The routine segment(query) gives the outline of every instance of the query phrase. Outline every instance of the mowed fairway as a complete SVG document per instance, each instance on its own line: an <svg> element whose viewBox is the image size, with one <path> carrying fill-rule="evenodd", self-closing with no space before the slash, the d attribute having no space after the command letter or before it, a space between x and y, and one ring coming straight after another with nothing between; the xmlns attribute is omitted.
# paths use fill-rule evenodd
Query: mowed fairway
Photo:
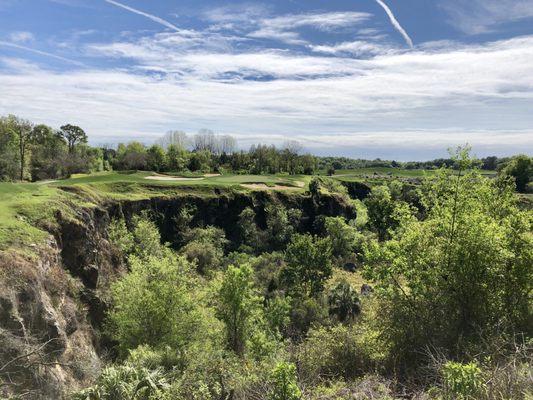
<svg viewBox="0 0 533 400"><path fill-rule="evenodd" d="M242 184L262 183L268 186L273 186L278 185L290 187L302 187L301 182L305 184L309 183L310 177L297 175L293 176L283 175L239 175L229 174L212 176L212 174L187 176L160 174L156 174L152 172L105 172L101 173L76 175L68 179L55 181L48 184L51 186L68 186L84 184L92 185L116 183L134 183L150 185L173 186L184 186L199 185L220 186L229 187L234 186L238 187Z"/></svg>
<svg viewBox="0 0 533 400"><path fill-rule="evenodd" d="M10 247L18 248L39 243L46 238L47 233L37 227L53 225L55 220L54 213L59 212L68 213L69 204L75 203L90 207L94 205L90 200L101 198L128 199L145 198L167 194L164 189L176 191L185 190L208 190L212 188L226 188L239 191L260 190L275 190L306 191L310 180L310 176L266 175L203 175L185 176L156 174L152 172L103 172L101 173L75 175L69 179L31 183L0 183L0 251ZM146 179L155 176L162 177L162 180Z"/></svg>

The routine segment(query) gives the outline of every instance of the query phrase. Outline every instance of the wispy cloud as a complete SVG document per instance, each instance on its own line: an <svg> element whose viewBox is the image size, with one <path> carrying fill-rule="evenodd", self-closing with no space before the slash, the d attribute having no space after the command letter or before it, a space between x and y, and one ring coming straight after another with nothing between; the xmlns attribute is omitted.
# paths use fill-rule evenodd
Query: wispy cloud
<svg viewBox="0 0 533 400"><path fill-rule="evenodd" d="M51 53L28 47L17 44L12 42L0 41L0 46L8 47L21 50L35 54L62 61L66 63L79 66L83 66L84 64L80 62Z"/></svg>
<svg viewBox="0 0 533 400"><path fill-rule="evenodd" d="M129 70L84 69L58 73L37 67L23 69L17 73L0 71L0 83L3 93L0 103L0 114L14 112L35 120L57 125L68 120L84 126L93 138L115 135L127 137L133 132L152 138L173 127L193 131L205 126L247 138L251 129L258 141L277 140L275 135L296 137L317 143L315 150L328 145L328 152L350 151L355 155L362 147L384 152L389 145L406 152L429 148L428 142L437 143L440 149L466 141L496 152L533 151L532 118L529 110L533 95L533 76L529 73L533 60L533 36L479 45L462 46L441 44L424 50L395 52L365 59L344 57L303 56L295 53L251 50L242 53L196 52L175 53L172 46L159 48L162 41L170 42L175 34L165 32L151 42L147 37L143 45L118 43L112 48L100 49L100 55L108 57L111 51L118 57L134 57ZM138 71L142 69L158 69L161 73L147 75ZM245 79L262 75L272 76L269 80ZM238 79L220 78L239 75Z"/></svg>
<svg viewBox="0 0 533 400"><path fill-rule="evenodd" d="M131 12L145 17L161 25L178 32L181 30L178 27L166 20L157 16L153 15L126 5L122 3L112 0L103 0L106 2Z"/></svg>
<svg viewBox="0 0 533 400"><path fill-rule="evenodd" d="M12 32L9 36L9 38L11 42L20 43L25 43L34 41L35 39L34 35L30 32L26 31L15 31L17 32Z"/></svg>
<svg viewBox="0 0 533 400"><path fill-rule="evenodd" d="M403 37L408 45L412 48L413 46L413 42L412 40L405 30L398 21L392 11L384 1L380 0L376 0L376 1L386 12L391 22L394 27Z"/></svg>
<svg viewBox="0 0 533 400"><path fill-rule="evenodd" d="M398 50L382 44L365 41L352 41L350 42L344 42L333 45L310 45L309 47L313 52L336 55L351 55L359 57L366 56L373 56L381 54L390 54Z"/></svg>
<svg viewBox="0 0 533 400"><path fill-rule="evenodd" d="M450 16L449 22L462 32L473 35L487 33L499 28L503 24L514 21L533 17L533 0L471 0L467 2L460 0L441 0L440 5Z"/></svg>
<svg viewBox="0 0 533 400"><path fill-rule="evenodd" d="M302 44L306 43L295 30L304 27L310 27L322 31L331 32L342 28L353 27L369 19L372 15L367 13L359 12L330 12L326 13L318 13L294 14L262 19L258 23L259 29L247 35L255 38L262 38L279 40L291 44Z"/></svg>

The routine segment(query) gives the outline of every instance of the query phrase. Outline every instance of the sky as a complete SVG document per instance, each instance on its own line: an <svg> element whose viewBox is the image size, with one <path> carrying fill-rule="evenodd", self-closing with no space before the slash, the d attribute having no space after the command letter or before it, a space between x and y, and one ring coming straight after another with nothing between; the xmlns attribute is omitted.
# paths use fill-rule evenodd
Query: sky
<svg viewBox="0 0 533 400"><path fill-rule="evenodd" d="M12 114L56 127L70 122L84 128L93 144L108 144L136 140L149 144L169 130L181 130L192 134L203 128L235 136L243 149L254 143L282 144L286 140L299 140L307 151L319 155L416 160L447 156L447 148L469 143L477 156L533 154L533 0L282 0L254 1L188 0L0 0L0 115Z"/></svg>

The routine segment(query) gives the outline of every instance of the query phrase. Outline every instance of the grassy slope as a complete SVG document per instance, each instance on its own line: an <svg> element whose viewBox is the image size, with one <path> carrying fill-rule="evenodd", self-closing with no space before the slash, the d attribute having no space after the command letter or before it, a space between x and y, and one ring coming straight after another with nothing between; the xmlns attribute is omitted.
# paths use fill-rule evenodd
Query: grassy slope
<svg viewBox="0 0 533 400"><path fill-rule="evenodd" d="M204 195L216 187L242 191L249 190L239 185L243 183L263 183L268 186L281 185L293 187L299 182L309 183L310 177L300 176L277 176L229 175L210 177L202 180L162 181L149 180L145 177L154 174L147 172L119 173L114 172L86 175L76 175L69 179L52 182L30 183L0 183L0 251L9 248L21 249L41 243L48 235L41 227L52 226L55 222L55 212L60 211L66 215L73 210L73 205L93 206L101 200L110 199L143 199L153 197L170 196L174 193L186 191Z"/></svg>

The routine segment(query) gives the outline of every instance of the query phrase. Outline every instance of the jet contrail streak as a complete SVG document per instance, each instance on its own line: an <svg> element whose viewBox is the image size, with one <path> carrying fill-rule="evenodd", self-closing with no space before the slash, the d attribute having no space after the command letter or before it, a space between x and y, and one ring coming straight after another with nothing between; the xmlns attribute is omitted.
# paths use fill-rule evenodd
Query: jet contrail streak
<svg viewBox="0 0 533 400"><path fill-rule="evenodd" d="M412 40L404 29L400 24L394 15L389 7L381 0L376 0L376 1L386 12L392 24L395 28L403 37L407 43L411 48L414 47L413 42Z"/></svg>
<svg viewBox="0 0 533 400"><path fill-rule="evenodd" d="M182 31L179 28L168 21L156 16L139 10L113 0L103 0L108 3L124 9L131 12L145 17L159 24L178 32Z"/></svg>
<svg viewBox="0 0 533 400"><path fill-rule="evenodd" d="M23 46L13 43L4 41L0 41L0 46L10 47L22 50L36 54L59 60L68 63L80 66L84 66L84 64L80 62L63 57L50 53L35 49Z"/></svg>

